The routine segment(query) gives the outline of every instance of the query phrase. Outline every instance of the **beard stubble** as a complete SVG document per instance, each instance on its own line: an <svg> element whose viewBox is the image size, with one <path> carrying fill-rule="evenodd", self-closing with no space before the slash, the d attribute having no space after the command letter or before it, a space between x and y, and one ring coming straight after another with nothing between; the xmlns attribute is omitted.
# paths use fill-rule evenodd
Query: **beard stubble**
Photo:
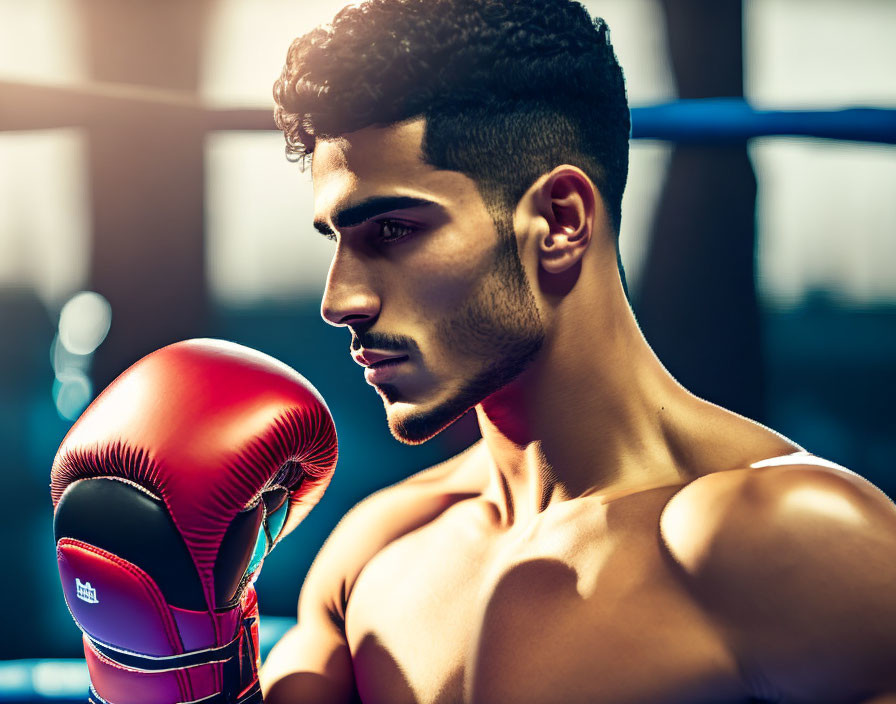
<svg viewBox="0 0 896 704"><path fill-rule="evenodd" d="M517 378L530 364L545 343L545 332L533 293L526 278L518 252L512 223L506 216L495 220L498 237L494 255L494 265L478 287L456 313L440 321L436 328L436 337L449 351L457 350L463 358L481 368L447 399L432 409L413 412L406 416L389 420L390 433L404 444L419 444L435 436L473 407ZM384 384L380 392L387 398L398 393Z"/></svg>

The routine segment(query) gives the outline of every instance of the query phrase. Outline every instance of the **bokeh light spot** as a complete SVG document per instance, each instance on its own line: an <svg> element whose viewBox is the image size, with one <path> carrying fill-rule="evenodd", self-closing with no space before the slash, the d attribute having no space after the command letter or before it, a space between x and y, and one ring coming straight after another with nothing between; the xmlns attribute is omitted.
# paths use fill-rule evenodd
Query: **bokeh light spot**
<svg viewBox="0 0 896 704"><path fill-rule="evenodd" d="M83 291L72 297L63 307L60 314L59 331L59 338L66 349L73 353L83 355L91 354L102 342L108 333L111 323L111 307L108 301L97 292Z"/></svg>

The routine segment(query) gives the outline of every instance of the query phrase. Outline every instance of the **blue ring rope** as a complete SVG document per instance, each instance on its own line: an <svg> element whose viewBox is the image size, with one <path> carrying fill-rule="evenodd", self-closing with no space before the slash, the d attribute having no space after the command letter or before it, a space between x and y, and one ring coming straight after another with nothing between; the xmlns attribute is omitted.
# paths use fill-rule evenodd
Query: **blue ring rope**
<svg viewBox="0 0 896 704"><path fill-rule="evenodd" d="M659 105L632 108L632 138L708 144L741 142L754 137L771 136L792 136L896 144L896 109L857 107L834 110L761 110L740 99L713 98L709 99L681 100Z"/></svg>

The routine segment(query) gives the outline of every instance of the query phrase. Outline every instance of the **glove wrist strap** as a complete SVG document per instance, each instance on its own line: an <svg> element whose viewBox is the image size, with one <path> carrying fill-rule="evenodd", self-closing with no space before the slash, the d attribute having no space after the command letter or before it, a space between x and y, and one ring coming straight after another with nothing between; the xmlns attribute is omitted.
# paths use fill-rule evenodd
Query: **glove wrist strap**
<svg viewBox="0 0 896 704"><path fill-rule="evenodd" d="M257 683L254 687L243 694L241 698L234 700L228 700L223 692L191 702L185 702L181 704L263 704L263 701L260 687ZM91 686L88 697L87 704L112 704L99 696Z"/></svg>
<svg viewBox="0 0 896 704"><path fill-rule="evenodd" d="M103 643L85 633L86 640L85 644L113 665L132 671L139 678L140 673L153 674L217 664L222 666L223 691L184 704L261 704L262 700L256 669L257 655L255 649L256 642L253 633L257 631L257 616L248 614L242 620L241 626L236 637L228 643L222 646L167 656L153 656L132 652ZM89 704L114 704L101 697L91 685Z"/></svg>
<svg viewBox="0 0 896 704"><path fill-rule="evenodd" d="M105 644L86 634L92 648L99 654L116 664L128 669L143 672L161 672L223 662L239 655L239 649L242 632L237 637L225 645L214 648L194 651L168 656L151 656L128 651Z"/></svg>

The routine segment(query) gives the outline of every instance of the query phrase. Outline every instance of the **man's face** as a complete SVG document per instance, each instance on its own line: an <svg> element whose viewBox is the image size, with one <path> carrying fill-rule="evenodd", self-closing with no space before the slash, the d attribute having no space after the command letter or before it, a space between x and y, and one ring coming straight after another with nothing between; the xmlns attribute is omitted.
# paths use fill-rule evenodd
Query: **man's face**
<svg viewBox="0 0 896 704"><path fill-rule="evenodd" d="M420 119L385 128L368 127L337 139L318 142L312 159L316 227L335 236L335 247L322 304L322 316L333 325L346 325L352 333L352 355L365 367L364 376L383 399L390 431L399 440L408 443L424 442L521 373L543 345L544 332L539 313L519 257L511 217L502 218L496 228L473 181L459 172L438 170L423 162L420 148L425 121Z"/></svg>

